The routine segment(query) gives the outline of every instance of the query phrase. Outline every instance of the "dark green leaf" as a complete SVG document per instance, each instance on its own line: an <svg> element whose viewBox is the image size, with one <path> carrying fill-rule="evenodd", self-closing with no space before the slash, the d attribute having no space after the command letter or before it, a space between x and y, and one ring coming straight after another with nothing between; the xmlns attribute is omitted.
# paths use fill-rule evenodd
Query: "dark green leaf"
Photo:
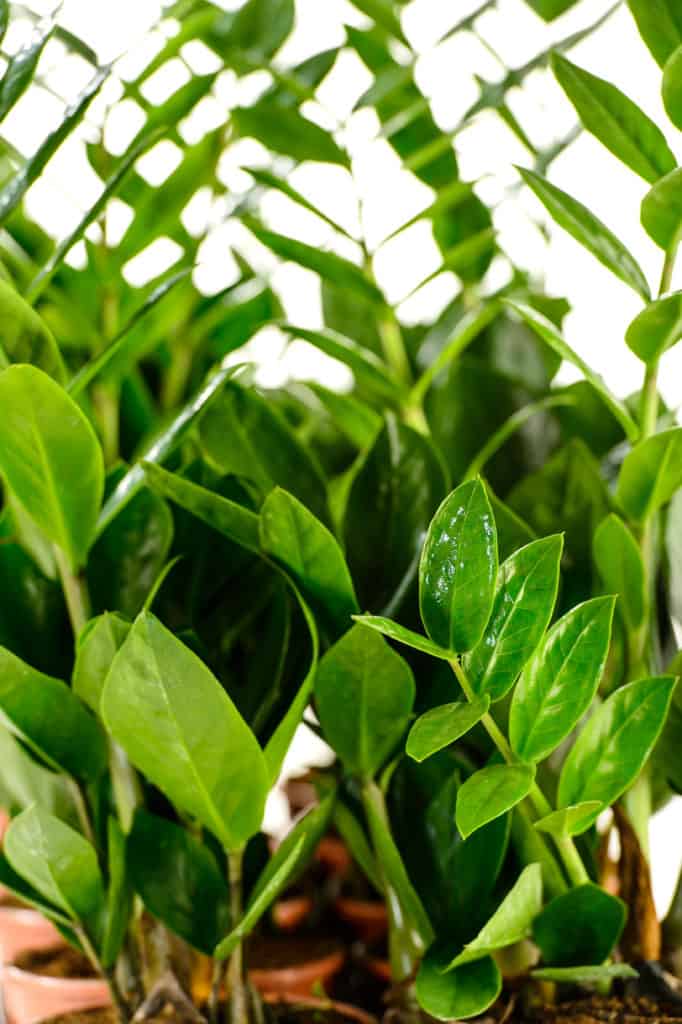
<svg viewBox="0 0 682 1024"><path fill-rule="evenodd" d="M593 134L619 159L648 182L653 183L676 167L676 160L659 128L643 111L615 86L577 66L556 52L552 57L552 68L559 83L575 108L584 127Z"/></svg>
<svg viewBox="0 0 682 1024"><path fill-rule="evenodd" d="M407 727L415 695L414 679L408 664L373 631L356 624L321 658L315 682L316 706L324 734L334 748L347 770L371 778L398 744Z"/></svg>
<svg viewBox="0 0 682 1024"><path fill-rule="evenodd" d="M608 654L615 597L596 597L579 605L561 618L550 630L541 646L524 670L514 692L510 713L510 740L515 753L524 760L537 762L549 755L574 728L591 705L596 693Z"/></svg>
<svg viewBox="0 0 682 1024"><path fill-rule="evenodd" d="M116 613L106 612L89 622L78 638L72 682L73 690L92 710L99 714L100 700L106 677L114 657L126 638L131 627L131 623Z"/></svg>
<svg viewBox="0 0 682 1024"><path fill-rule="evenodd" d="M464 839L484 825L508 811L528 795L534 781L535 771L533 766L500 764L490 766L477 771L464 782L457 793L456 814L456 826Z"/></svg>
<svg viewBox="0 0 682 1024"><path fill-rule="evenodd" d="M544 962L559 967L564 967L603 963L612 952L621 935L627 915L627 909L625 903L590 882L575 888L551 901L535 919L533 926L533 941L540 947Z"/></svg>
<svg viewBox="0 0 682 1024"><path fill-rule="evenodd" d="M678 292L649 304L630 324L626 333L625 339L630 349L641 359L647 363L655 362L661 354L674 345L682 338L682 292Z"/></svg>
<svg viewBox="0 0 682 1024"><path fill-rule="evenodd" d="M425 957L420 966L416 981L416 993L419 1004L429 1015L443 1021L461 1020L478 1016L496 1001L502 989L502 978L498 967L492 957L485 957L443 974L443 968L448 964L449 956L446 950L434 948Z"/></svg>
<svg viewBox="0 0 682 1024"><path fill-rule="evenodd" d="M546 21L552 21L576 5L579 0L526 0L526 2L536 13Z"/></svg>
<svg viewBox="0 0 682 1024"><path fill-rule="evenodd" d="M641 222L646 231L657 245L667 251L675 244L682 228L682 168L677 168L656 183L643 199L641 207ZM648 295L643 297L648 300Z"/></svg>
<svg viewBox="0 0 682 1024"><path fill-rule="evenodd" d="M254 52L263 58L272 57L289 34L294 24L295 8L293 0L249 0L235 12L218 12L206 36L206 42L214 47L219 54L229 62L230 54L233 50Z"/></svg>
<svg viewBox="0 0 682 1024"><path fill-rule="evenodd" d="M469 731L488 710L491 701L487 695L470 702L455 702L432 709L421 716L411 728L406 745L406 753L417 761L421 761L454 742Z"/></svg>
<svg viewBox="0 0 682 1024"><path fill-rule="evenodd" d="M636 445L623 461L618 480L616 498L629 517L637 521L645 521L659 508L668 502L682 484L682 428L676 427L647 438Z"/></svg>
<svg viewBox="0 0 682 1024"><path fill-rule="evenodd" d="M420 608L423 622L430 637L442 647L460 653L471 650L480 640L492 610L498 567L497 540L494 518L484 486L478 479L461 485L446 498L435 514L429 527L420 562Z"/></svg>
<svg viewBox="0 0 682 1024"><path fill-rule="evenodd" d="M592 825L596 814L601 813L602 807L600 801L585 801L553 812L534 822L535 828L560 839L569 836L579 835Z"/></svg>
<svg viewBox="0 0 682 1024"><path fill-rule="evenodd" d="M334 421L339 430L360 450L370 447L382 427L381 416L363 402L350 395L337 392L323 387L313 382L307 382L307 386L316 396Z"/></svg>
<svg viewBox="0 0 682 1024"><path fill-rule="evenodd" d="M51 376L62 385L67 377L60 351L52 334L40 317L16 291L12 285L0 279L0 361L10 363L30 363Z"/></svg>
<svg viewBox="0 0 682 1024"><path fill-rule="evenodd" d="M612 513L601 522L594 536L594 558L606 590L617 595L620 609L630 629L634 630L644 623L648 601L644 566L640 548L624 521Z"/></svg>
<svg viewBox="0 0 682 1024"><path fill-rule="evenodd" d="M361 615L354 617L356 621L392 639L411 647L424 653L443 660L450 661L454 656L453 652L442 648L435 644L425 636L404 627L390 619L381 616Z"/></svg>
<svg viewBox="0 0 682 1024"><path fill-rule="evenodd" d="M559 806L566 806L589 800L599 801L605 806L611 805L635 780L645 763L663 727L675 682L675 677L660 676L629 683L613 693L593 714L583 729L564 763L559 781L558 798Z"/></svg>
<svg viewBox="0 0 682 1024"><path fill-rule="evenodd" d="M198 657L149 613L140 614L114 660L101 699L102 715L110 732L127 753L131 761L181 809L197 818L229 849L236 849L259 830L268 788L266 761L253 735L214 676Z"/></svg>
<svg viewBox="0 0 682 1024"><path fill-rule="evenodd" d="M613 273L632 288L647 302L651 298L649 287L641 268L618 238L583 204L530 170L520 169L522 178L544 205L553 219Z"/></svg>
<svg viewBox="0 0 682 1024"><path fill-rule="evenodd" d="M536 649L551 619L556 600L563 540L559 534L532 542L510 556L500 568L491 616L481 639L466 659L467 672L476 693L487 694L491 701L501 699L509 690L526 663Z"/></svg>
<svg viewBox="0 0 682 1024"><path fill-rule="evenodd" d="M658 64L663 67L671 55L682 42L682 13L676 0L628 0L628 5L643 39Z"/></svg>
<svg viewBox="0 0 682 1024"><path fill-rule="evenodd" d="M348 158L329 132L300 114L296 109L269 97L264 97L249 107L238 107L232 110L231 121L236 133L241 137L249 136L256 139L273 152L291 157L298 161L320 161L347 166Z"/></svg>

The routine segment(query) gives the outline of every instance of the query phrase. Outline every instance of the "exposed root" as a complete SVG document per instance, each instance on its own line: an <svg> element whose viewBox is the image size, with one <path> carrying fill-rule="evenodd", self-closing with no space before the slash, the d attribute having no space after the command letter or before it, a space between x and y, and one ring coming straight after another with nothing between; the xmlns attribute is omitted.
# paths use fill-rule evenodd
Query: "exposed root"
<svg viewBox="0 0 682 1024"><path fill-rule="evenodd" d="M205 1019L195 1006L191 1000L183 990L174 974L170 971L166 971L158 980L153 987L150 993L138 1009L133 1018L133 1024L139 1024L160 1015L164 1010L170 1007L176 1012L179 1018L193 1024L206 1024Z"/></svg>

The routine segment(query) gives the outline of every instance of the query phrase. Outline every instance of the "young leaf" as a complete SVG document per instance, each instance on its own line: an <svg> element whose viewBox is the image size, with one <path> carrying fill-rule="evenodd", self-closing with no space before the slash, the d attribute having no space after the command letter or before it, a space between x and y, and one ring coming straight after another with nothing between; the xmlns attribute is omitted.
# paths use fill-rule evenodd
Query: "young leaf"
<svg viewBox="0 0 682 1024"><path fill-rule="evenodd" d="M485 489L479 479L459 485L443 502L431 521L421 556L419 593L421 616L428 634L439 646L461 653L471 650L480 640L491 613L498 568L497 538L494 518Z"/></svg>
<svg viewBox="0 0 682 1024"><path fill-rule="evenodd" d="M519 942L530 934L533 922L542 909L542 873L540 864L534 863L525 867L515 884L475 939L465 945L465 949L447 965L446 970L450 970L488 955L498 950Z"/></svg>
<svg viewBox="0 0 682 1024"><path fill-rule="evenodd" d="M628 5L643 39L656 61L662 69L672 54L682 42L682 13L676 0L628 0Z"/></svg>
<svg viewBox="0 0 682 1024"><path fill-rule="evenodd" d="M633 630L641 626L645 619L648 600L644 567L640 549L635 539L623 520L614 514L610 514L602 521L594 535L593 546L594 559L607 591L617 594L619 601L619 607L629 628Z"/></svg>
<svg viewBox="0 0 682 1024"><path fill-rule="evenodd" d="M665 351L677 343L682 337L682 292L678 292L647 305L630 324L627 329L625 339L630 349L647 364L655 362Z"/></svg>
<svg viewBox="0 0 682 1024"><path fill-rule="evenodd" d="M265 760L257 741L220 684L198 657L149 613L143 612L137 619L112 664L101 698L101 711L108 729L136 766L183 811L194 816L230 850L238 848L260 829L269 780Z"/></svg>
<svg viewBox="0 0 682 1024"><path fill-rule="evenodd" d="M682 484L682 428L676 427L643 440L632 449L624 459L618 479L616 498L630 519L641 522L647 520L658 508L667 503Z"/></svg>
<svg viewBox="0 0 682 1024"><path fill-rule="evenodd" d="M103 492L103 461L100 447L91 425L80 409L61 387L42 371L28 365L15 365L0 373L0 403L3 413L0 423L0 469L7 484L32 518L49 538L60 547L73 568L83 565L93 538Z"/></svg>
<svg viewBox="0 0 682 1024"><path fill-rule="evenodd" d="M42 370L61 384L65 383L66 373L61 354L52 333L40 317L17 292L12 285L0 279L0 320L2 324L2 336L0 340L0 356L4 355L8 363L28 363Z"/></svg>
<svg viewBox="0 0 682 1024"><path fill-rule="evenodd" d="M603 805L598 801L585 801L550 813L534 822L535 828L558 838L579 835L590 827L595 819L595 815L601 812Z"/></svg>
<svg viewBox="0 0 682 1024"><path fill-rule="evenodd" d="M260 522L260 537L262 550L285 568L300 588L303 595L315 607L322 608L332 623L337 635L345 632L351 624L351 617L359 610L352 581L342 552L336 540L326 527L294 497L281 488L275 488L267 497L261 509Z"/></svg>
<svg viewBox="0 0 682 1024"><path fill-rule="evenodd" d="M387 618L379 616L363 615L353 616L356 622L375 630L383 635L431 656L448 661L455 657L455 652L443 649L423 635L406 628Z"/></svg>
<svg viewBox="0 0 682 1024"><path fill-rule="evenodd" d="M255 138L273 152L301 161L319 161L347 166L349 162L348 156L338 145L330 133L304 116L295 109L269 97L264 97L251 106L234 108L231 113L231 122L237 134Z"/></svg>
<svg viewBox="0 0 682 1024"><path fill-rule="evenodd" d="M623 901L611 895L594 883L590 882L575 888L551 901L534 920L533 927L533 940L540 948L544 961L558 967L602 964L612 952L621 935L627 915L627 909Z"/></svg>
<svg viewBox="0 0 682 1024"><path fill-rule="evenodd" d="M127 842L127 861L133 887L150 913L196 949L209 955L230 926L229 897L227 885L211 850L188 830L172 822L138 809Z"/></svg>
<svg viewBox="0 0 682 1024"><path fill-rule="evenodd" d="M4 850L13 869L45 898L59 908L71 919L78 922L87 922L101 912L104 906L104 888L94 848L81 834L37 806L33 806L24 811L11 822L4 839Z"/></svg>
<svg viewBox="0 0 682 1024"><path fill-rule="evenodd" d="M535 770L533 765L507 764L496 764L477 771L464 782L457 792L456 813L456 822L458 830L464 839L487 823L492 821L512 808L527 796L534 782Z"/></svg>
<svg viewBox="0 0 682 1024"><path fill-rule="evenodd" d="M487 695L470 702L455 702L432 709L418 718L410 731L406 746L407 755L420 762L454 742L469 731L488 710L491 701Z"/></svg>
<svg viewBox="0 0 682 1024"><path fill-rule="evenodd" d="M615 691L593 714L580 734L564 763L559 781L558 804L562 807L589 800L599 801L604 807L612 804L635 780L645 763L663 727L676 679L671 676L660 676L632 682Z"/></svg>
<svg viewBox="0 0 682 1024"><path fill-rule="evenodd" d="M514 553L500 567L492 613L481 640L466 658L466 669L475 692L488 695L491 701L499 700L508 692L522 669L537 647L550 621L556 600L563 540L559 534L532 542Z"/></svg>
<svg viewBox="0 0 682 1024"><path fill-rule="evenodd" d="M0 648L0 707L4 723L34 754L54 771L61 771L84 781L94 781L100 777L106 766L107 754L105 737L97 722L79 699L64 682L39 672L4 648Z"/></svg>
<svg viewBox="0 0 682 1024"><path fill-rule="evenodd" d="M477 1017L496 1001L502 989L502 977L495 961L489 956L464 965L446 973L444 969L448 962L448 954L443 948L433 947L422 961L416 979L415 989L418 1002L425 1012L438 1020L451 1021Z"/></svg>
<svg viewBox="0 0 682 1024"><path fill-rule="evenodd" d="M414 680L408 664L373 631L356 624L321 658L315 682L316 705L323 732L348 770L368 779L372 778L399 742L408 724L415 694Z"/></svg>
<svg viewBox="0 0 682 1024"><path fill-rule="evenodd" d="M677 168L653 185L642 201L641 210L641 222L646 231L657 245L667 251L672 247L679 235L682 225L682 168Z"/></svg>
<svg viewBox="0 0 682 1024"><path fill-rule="evenodd" d="M565 614L550 630L540 648L525 669L514 692L510 712L510 739L513 750L522 760L538 762L548 756L575 727L592 703L608 656L615 597L608 596L590 599Z"/></svg>
<svg viewBox="0 0 682 1024"><path fill-rule="evenodd" d="M570 234L615 275L636 291L646 302L651 298L648 284L640 267L619 239L583 204L530 170L518 169L523 180L543 204L557 224Z"/></svg>
<svg viewBox="0 0 682 1024"><path fill-rule="evenodd" d="M612 84L575 65L565 57L555 53L550 62L556 78L575 108L583 125L619 159L649 183L653 183L676 167L676 160L658 126L631 100Z"/></svg>
<svg viewBox="0 0 682 1024"><path fill-rule="evenodd" d="M122 645L131 627L131 623L118 614L111 612L106 612L90 621L77 640L76 658L72 680L73 691L94 711L99 714L101 693L110 667L115 655Z"/></svg>
<svg viewBox="0 0 682 1024"><path fill-rule="evenodd" d="M662 82L662 92L663 102L667 113L673 123L678 129L682 129L682 43L670 57L665 66Z"/></svg>
<svg viewBox="0 0 682 1024"><path fill-rule="evenodd" d="M562 968L556 967L537 968L531 971L531 976L539 980L574 985L593 985L598 986L607 985L617 979L623 980L634 979L639 976L637 971L629 965L624 963L596 965L590 965Z"/></svg>

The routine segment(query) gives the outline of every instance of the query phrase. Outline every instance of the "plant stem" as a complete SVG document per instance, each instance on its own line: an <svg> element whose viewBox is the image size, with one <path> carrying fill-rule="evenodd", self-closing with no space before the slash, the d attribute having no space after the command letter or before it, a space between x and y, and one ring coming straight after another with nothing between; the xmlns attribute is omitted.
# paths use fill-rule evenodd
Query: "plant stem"
<svg viewBox="0 0 682 1024"><path fill-rule="evenodd" d="M72 571L65 555L61 548L55 544L54 552L69 616L75 638L77 638L90 617L90 601L86 582L83 576Z"/></svg>
<svg viewBox="0 0 682 1024"><path fill-rule="evenodd" d="M85 836L96 850L97 847L96 842L86 798L82 785L76 779L69 777L68 782L69 786L81 828Z"/></svg>
<svg viewBox="0 0 682 1024"><path fill-rule="evenodd" d="M400 326L393 310L388 306L379 322L379 332L387 364L402 383L409 384L411 380L411 371Z"/></svg>
<svg viewBox="0 0 682 1024"><path fill-rule="evenodd" d="M75 925L74 931L85 954L95 971L107 981L111 994L113 1004L119 1024L127 1024L130 1018L129 1008L119 988L113 969L107 970L103 967L101 962L87 933L82 925Z"/></svg>
<svg viewBox="0 0 682 1024"><path fill-rule="evenodd" d="M553 837L567 874L573 885L579 886L589 881L589 876L571 837ZM508 764L515 764L517 760L506 738L490 713L486 712L480 720L496 748ZM552 808L538 784L534 782L528 796L539 818L552 812ZM466 674L458 659L451 659L450 664L468 701L473 701L476 695Z"/></svg>
<svg viewBox="0 0 682 1024"><path fill-rule="evenodd" d="M247 991L244 975L243 941L240 941L231 954L228 970L229 1000L228 1024L248 1024L248 1008ZM242 883L243 849L235 851L227 851L231 917L232 927L236 926L242 915Z"/></svg>

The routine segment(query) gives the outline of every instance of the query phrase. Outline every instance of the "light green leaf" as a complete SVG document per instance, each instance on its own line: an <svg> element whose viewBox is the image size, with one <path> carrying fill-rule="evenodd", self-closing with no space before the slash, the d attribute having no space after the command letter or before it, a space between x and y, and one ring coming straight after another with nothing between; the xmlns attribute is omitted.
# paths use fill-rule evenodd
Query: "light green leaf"
<svg viewBox="0 0 682 1024"><path fill-rule="evenodd" d="M250 107L235 107L231 113L231 123L238 136L254 138L273 152L301 161L317 161L348 166L348 156L338 145L330 133L305 117L293 107L266 96Z"/></svg>
<svg viewBox="0 0 682 1024"><path fill-rule="evenodd" d="M648 284L640 267L619 239L583 204L530 170L518 169L523 179L541 201L557 224L563 228L614 274L636 291L646 302L651 298Z"/></svg>
<svg viewBox="0 0 682 1024"><path fill-rule="evenodd" d="M646 231L656 244L668 252L678 241L682 227L682 168L677 168L658 181L644 197L641 207L641 222Z"/></svg>
<svg viewBox="0 0 682 1024"><path fill-rule="evenodd" d="M342 362L352 370L358 385L362 385L379 397L394 403L401 397L401 387L392 377L382 362L374 353L335 331L327 329L315 331L286 323L281 325L281 331L306 341L326 354Z"/></svg>
<svg viewBox="0 0 682 1024"><path fill-rule="evenodd" d="M535 770L533 765L507 764L496 764L477 771L464 782L457 792L456 811L455 817L458 830L464 839L489 822L494 820L512 808L528 795L534 782Z"/></svg>
<svg viewBox="0 0 682 1024"><path fill-rule="evenodd" d="M422 552L420 564L420 612L428 634L440 646L462 653L472 649L480 640L491 613L498 568L497 540L494 518L484 486L478 479L460 485L443 502L433 517Z"/></svg>
<svg viewBox="0 0 682 1024"><path fill-rule="evenodd" d="M269 780L265 759L257 741L220 684L199 658L149 613L140 614L112 664L101 699L102 715L109 730L133 763L181 810L194 816L230 850L239 848L260 829Z"/></svg>
<svg viewBox="0 0 682 1024"><path fill-rule="evenodd" d="M471 702L455 702L431 709L417 719L410 731L406 746L406 753L415 760L420 762L454 742L476 725L488 710L490 703L490 698L486 695Z"/></svg>
<svg viewBox="0 0 682 1024"><path fill-rule="evenodd" d="M682 43L669 58L665 66L662 82L662 95L665 108L672 122L678 129L682 129Z"/></svg>
<svg viewBox="0 0 682 1024"><path fill-rule="evenodd" d="M674 345L682 338L682 292L677 292L671 295L647 305L643 311L637 315L627 328L625 339L628 346L636 355L646 363L654 363L661 354Z"/></svg>
<svg viewBox="0 0 682 1024"><path fill-rule="evenodd" d="M644 621L648 604L645 572L640 548L631 532L622 519L611 513L603 520L594 534L593 545L594 560L607 591L617 594L619 601L619 607L630 629L637 629Z"/></svg>
<svg viewBox="0 0 682 1024"><path fill-rule="evenodd" d="M632 449L623 461L618 479L616 498L630 519L641 522L647 520L658 508L667 503L682 484L682 428L676 427L657 434L642 441Z"/></svg>
<svg viewBox="0 0 682 1024"><path fill-rule="evenodd" d="M510 739L513 750L523 760L538 762L548 756L575 727L590 706L595 696L608 654L615 597L607 596L588 600L569 611L550 630L541 646L524 670L514 692L510 712Z"/></svg>
<svg viewBox="0 0 682 1024"><path fill-rule="evenodd" d="M568 967L551 967L537 968L531 971L531 976L539 980L574 985L594 985L601 986L618 979L626 980L637 978L639 973L632 967L624 963L616 963L605 965L591 965Z"/></svg>
<svg viewBox="0 0 682 1024"><path fill-rule="evenodd" d="M0 280L0 352L5 356L8 363L28 363L42 370L62 385L66 379L66 373L61 354L52 333L40 317L17 292L13 286L5 281Z"/></svg>
<svg viewBox="0 0 682 1024"><path fill-rule="evenodd" d="M46 44L53 34L53 26L50 26L47 30L20 50L11 58L0 83L0 120L4 118L23 94L32 81L39 61Z"/></svg>
<svg viewBox="0 0 682 1024"><path fill-rule="evenodd" d="M643 39L658 64L663 67L672 54L682 42L682 13L677 0L628 0L628 5Z"/></svg>
<svg viewBox="0 0 682 1024"><path fill-rule="evenodd" d="M99 715L101 695L108 672L115 655L122 645L131 627L130 622L114 612L106 612L90 621L78 638L75 663L72 680L73 691L95 712Z"/></svg>
<svg viewBox="0 0 682 1024"><path fill-rule="evenodd" d="M598 801L585 801L553 812L534 822L534 826L539 830L547 833L557 838L579 835L592 825L596 815L600 814L604 806Z"/></svg>
<svg viewBox="0 0 682 1024"><path fill-rule="evenodd" d="M379 616L363 615L353 616L356 622L375 630L385 636L439 659L449 661L456 657L455 652L443 649L423 635L406 628L390 619Z"/></svg>
<svg viewBox="0 0 682 1024"><path fill-rule="evenodd" d="M485 957L445 973L443 971L449 959L444 949L431 949L420 965L415 986L417 1000L424 1011L436 1019L450 1022L479 1016L496 1001L502 991L502 978L498 967L492 957Z"/></svg>

